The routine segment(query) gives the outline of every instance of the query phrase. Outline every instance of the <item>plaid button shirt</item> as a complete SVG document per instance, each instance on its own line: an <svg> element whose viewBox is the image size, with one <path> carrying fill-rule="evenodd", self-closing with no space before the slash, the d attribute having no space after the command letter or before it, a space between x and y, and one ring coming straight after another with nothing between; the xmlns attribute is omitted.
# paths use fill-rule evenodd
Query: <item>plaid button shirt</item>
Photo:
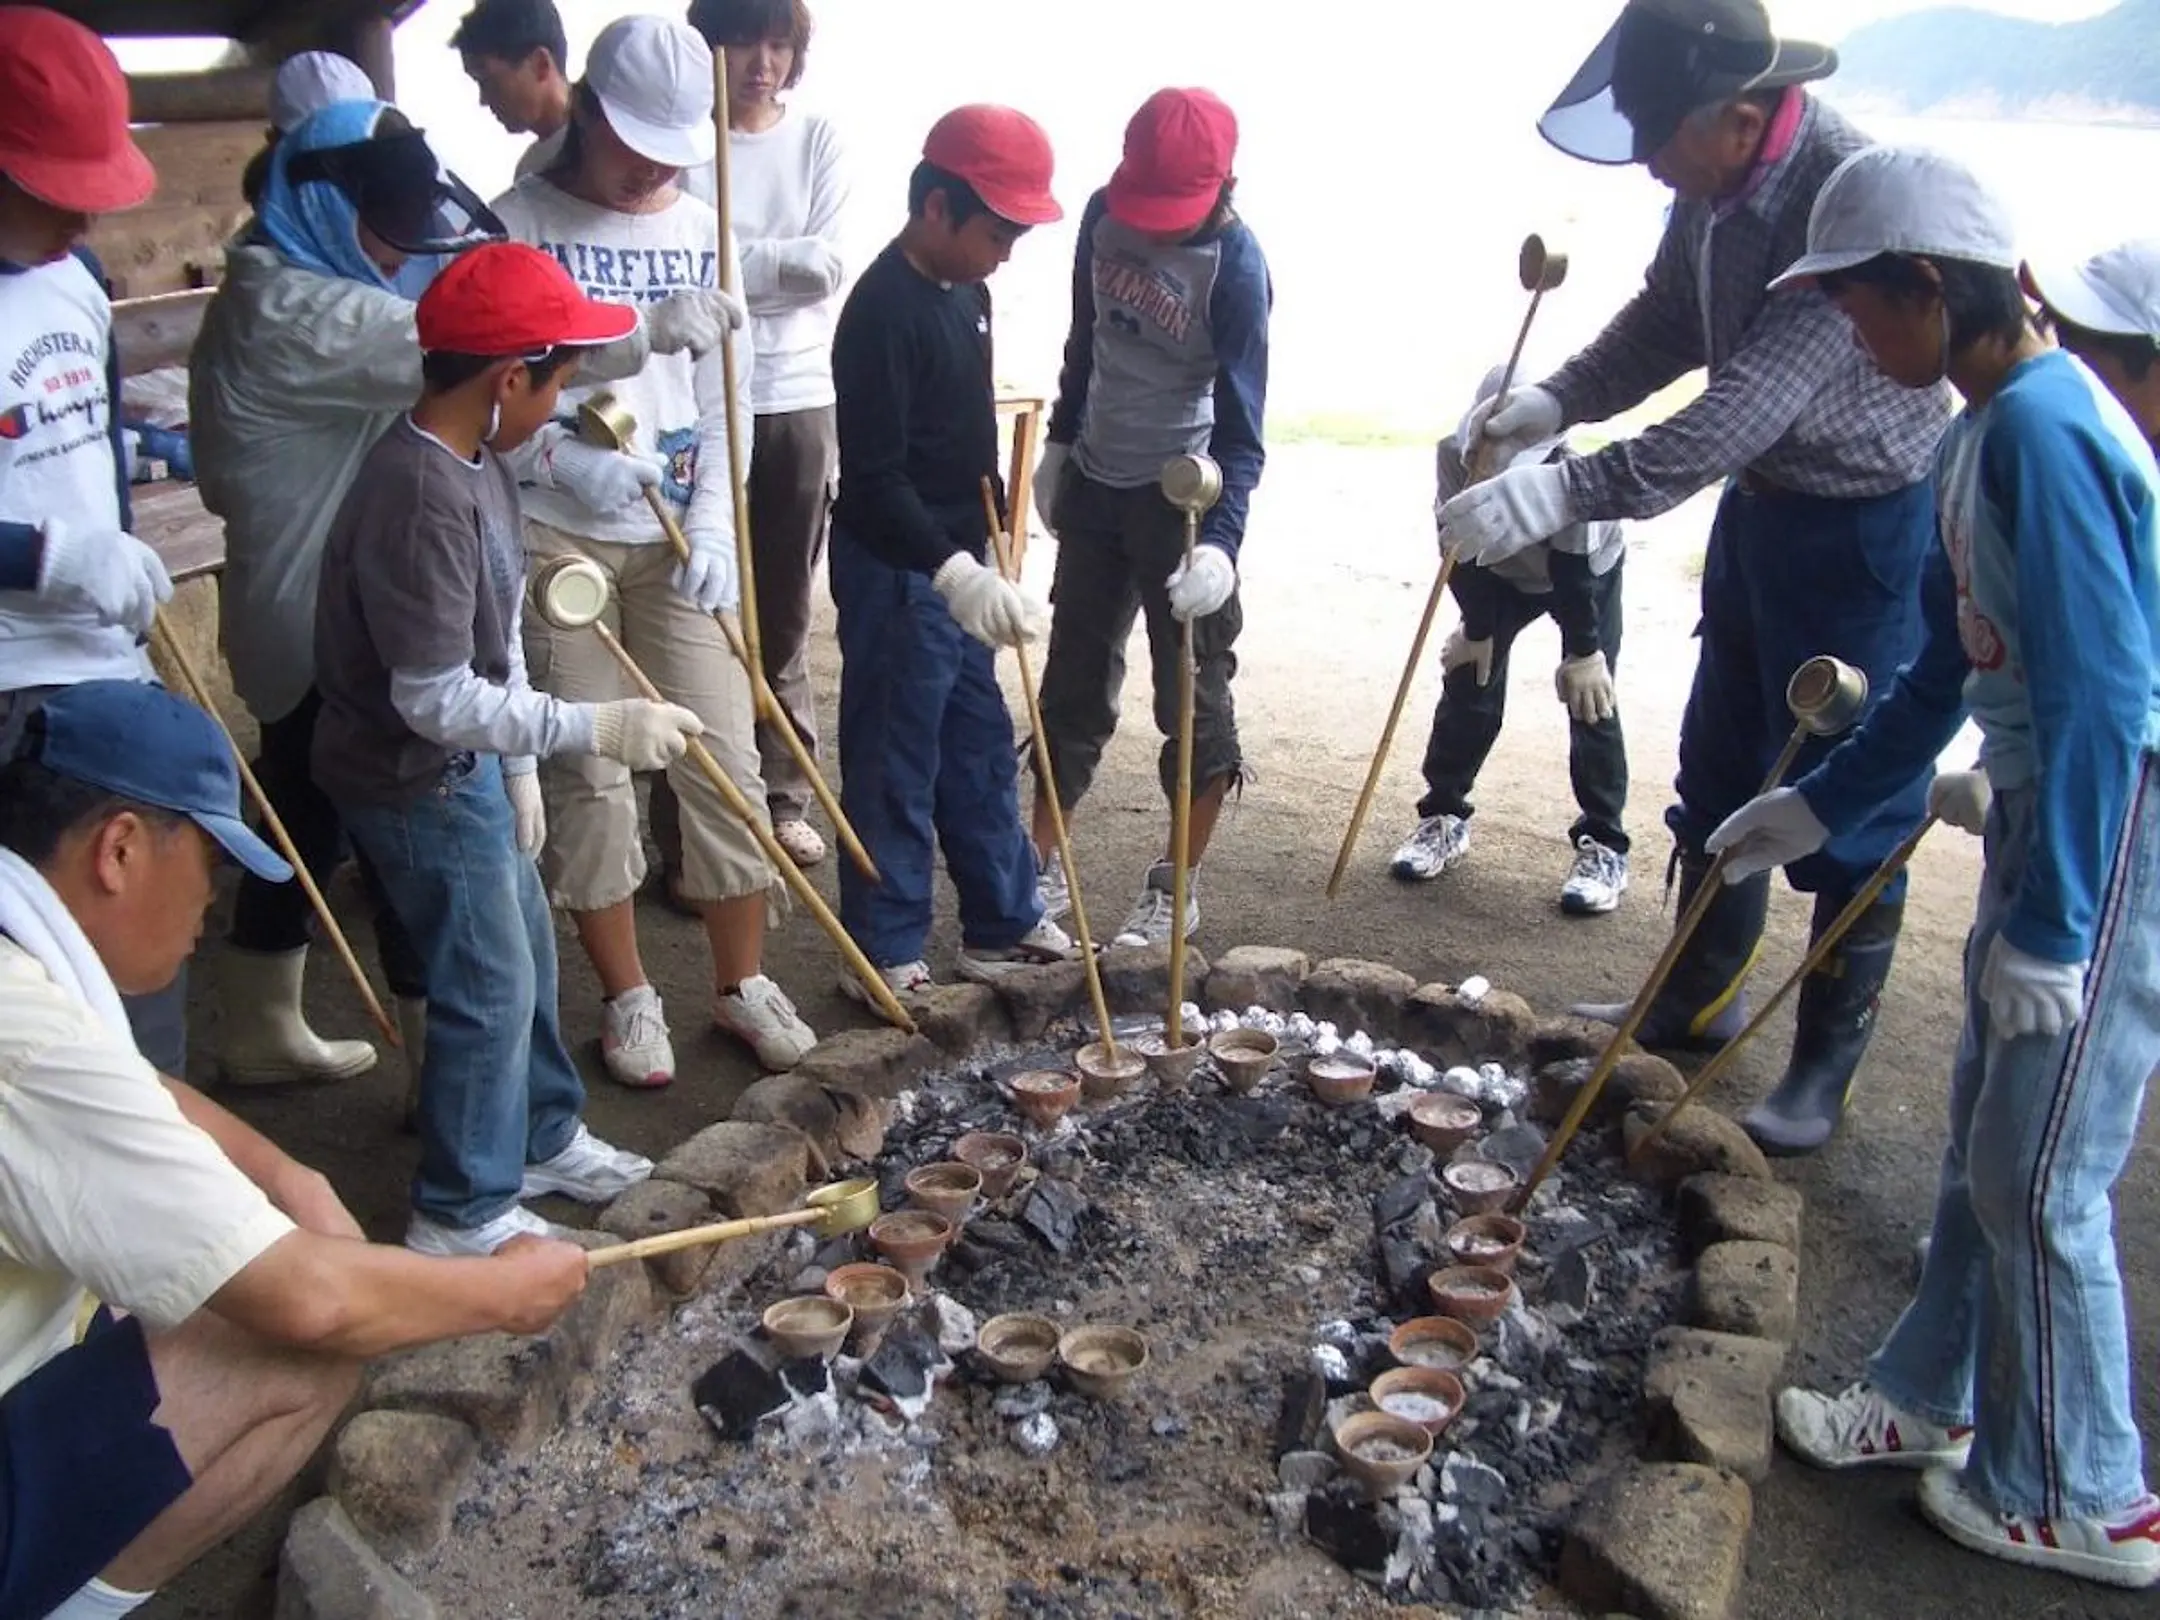
<svg viewBox="0 0 2160 1620"><path fill-rule="evenodd" d="M1709 368L1704 394L1666 421L1566 466L1574 513L1593 518L1644 518L1668 510L1707 486L1747 469L1794 492L1834 498L1874 497L1907 487L1930 474L1934 450L1952 413L1949 390L1908 390L1882 376L1859 346L1848 322L1821 293L1811 289L1770 294L1766 284L1805 252L1808 216L1822 184L1841 161L1870 141L1832 109L1810 97L1791 149L1746 201L1721 216L1711 203L1676 201L1644 286L1594 341L1543 385L1560 400L1566 423L1603 420L1631 408L1697 366Z"/></svg>

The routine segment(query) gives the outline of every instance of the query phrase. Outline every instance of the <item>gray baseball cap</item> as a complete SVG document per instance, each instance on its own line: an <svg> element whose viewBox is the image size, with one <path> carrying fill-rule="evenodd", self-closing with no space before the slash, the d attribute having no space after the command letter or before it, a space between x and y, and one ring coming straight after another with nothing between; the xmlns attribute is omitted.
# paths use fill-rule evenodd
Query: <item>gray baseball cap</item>
<svg viewBox="0 0 2160 1620"><path fill-rule="evenodd" d="M1832 172L1818 193L1809 218L1806 253L1769 284L1772 291L1805 284L1824 274L1850 269L1887 253L1957 260L2015 270L2019 264L2014 225L2006 207L1969 168L1944 154L1922 147L1875 146L1851 155Z"/></svg>

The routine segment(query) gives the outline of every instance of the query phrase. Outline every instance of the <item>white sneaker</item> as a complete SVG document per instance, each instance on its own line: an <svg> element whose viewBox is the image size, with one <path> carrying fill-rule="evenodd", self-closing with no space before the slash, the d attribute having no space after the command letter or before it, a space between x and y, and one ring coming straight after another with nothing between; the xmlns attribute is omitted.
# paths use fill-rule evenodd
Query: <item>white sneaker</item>
<svg viewBox="0 0 2160 1620"><path fill-rule="evenodd" d="M670 1084L675 1076L675 1060L660 996L648 983L603 1003L601 1044L604 1067L609 1077L625 1087L650 1090Z"/></svg>
<svg viewBox="0 0 2160 1620"><path fill-rule="evenodd" d="M2160 1498L2149 1493L2115 1520L2035 1518L2001 1512L1978 1498L1957 1470L1941 1466L1929 1470L1921 1481L1918 1498L1924 1518L1955 1543L1982 1554L2111 1586L2140 1590L2160 1583Z"/></svg>
<svg viewBox="0 0 2160 1620"><path fill-rule="evenodd" d="M519 1195L526 1199L555 1193L585 1203L606 1203L649 1177L654 1169L653 1162L641 1155L613 1147L597 1137L581 1122L564 1148L544 1162L526 1166Z"/></svg>
<svg viewBox="0 0 2160 1620"><path fill-rule="evenodd" d="M1396 879L1407 882L1431 881L1464 859L1470 851L1471 835L1468 820L1452 815L1425 817L1396 850L1391 860L1390 872Z"/></svg>
<svg viewBox="0 0 2160 1620"><path fill-rule="evenodd" d="M521 1236L553 1237L559 1235L557 1227L521 1205L513 1205L509 1210L476 1228L452 1227L416 1212L410 1218L403 1246L417 1254L441 1258L488 1256L512 1239Z"/></svg>
<svg viewBox="0 0 2160 1620"><path fill-rule="evenodd" d="M777 820L772 827L775 839L798 867L807 868L822 863L827 853L827 847L822 837L808 821L800 818Z"/></svg>
<svg viewBox="0 0 2160 1620"><path fill-rule="evenodd" d="M1946 1428L1893 1406L1864 1380L1833 1397L1797 1388L1782 1390L1776 1400L1776 1429L1788 1449L1815 1467L1833 1470L1867 1467L1925 1469L1941 1465L1962 1469L1969 1451L1972 1431L1969 1424Z"/></svg>
<svg viewBox="0 0 2160 1620"><path fill-rule="evenodd" d="M956 969L960 976L977 983L988 984L1015 970L1073 959L1077 956L1077 949L1072 939L1055 923L1045 917L1011 947L1004 950L982 950L963 948L957 960Z"/></svg>
<svg viewBox="0 0 2160 1620"><path fill-rule="evenodd" d="M1599 843L1592 835L1584 834L1577 839L1575 860L1561 891L1561 909L1568 915L1583 916L1608 914L1616 909L1629 881L1628 856Z"/></svg>
<svg viewBox="0 0 2160 1620"><path fill-rule="evenodd" d="M1059 855L1053 851L1042 866L1037 883L1037 895L1044 920L1060 923L1069 915L1071 908L1070 886Z"/></svg>
<svg viewBox="0 0 2160 1620"><path fill-rule="evenodd" d="M815 1046L818 1037L799 1015L791 1000L770 977L760 974L744 980L734 992L716 997L712 1014L717 1027L750 1046L763 1067L773 1072L790 1070Z"/></svg>
<svg viewBox="0 0 2160 1620"><path fill-rule="evenodd" d="M1150 867L1138 899L1112 942L1121 948L1167 943L1171 939L1173 903L1171 866L1167 861L1158 861ZM1188 939L1196 932L1200 918L1197 896L1199 869L1195 866L1188 876L1183 935Z"/></svg>
<svg viewBox="0 0 2160 1620"><path fill-rule="evenodd" d="M908 962L878 969L879 975L896 996L902 997L936 988L929 965L919 958ZM838 988L843 996L863 1006L874 1006L867 989L853 972L844 969L838 978Z"/></svg>

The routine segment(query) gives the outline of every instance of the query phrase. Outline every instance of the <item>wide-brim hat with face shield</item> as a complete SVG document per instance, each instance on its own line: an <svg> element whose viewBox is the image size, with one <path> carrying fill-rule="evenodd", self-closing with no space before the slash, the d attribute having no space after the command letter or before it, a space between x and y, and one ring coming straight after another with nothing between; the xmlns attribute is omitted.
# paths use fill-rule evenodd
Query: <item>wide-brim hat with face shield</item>
<svg viewBox="0 0 2160 1620"><path fill-rule="evenodd" d="M360 222L382 242L402 253L417 255L455 254L480 243L501 240L507 233L500 220L461 179L441 165L422 132L386 103L336 102L303 119L278 149L285 182L296 192L313 182L327 182L344 195Z"/></svg>
<svg viewBox="0 0 2160 1620"><path fill-rule="evenodd" d="M2146 337L2160 348L2160 237L2122 243L2073 265L2064 261L2029 261L2024 271L2032 292L2056 315L2069 324L2090 332L2111 336Z"/></svg>
<svg viewBox="0 0 2160 1620"><path fill-rule="evenodd" d="M1584 160L1613 166L1647 161L1667 144L1689 114L1748 92L1786 87L1822 79L1836 70L1837 54L1827 46L1777 37L1761 0L1632 0L1538 123L1540 132L1559 149Z"/></svg>
<svg viewBox="0 0 2160 1620"><path fill-rule="evenodd" d="M600 32L588 54L585 81L615 135L634 152L654 163L681 170L712 162L717 148L713 56L701 35L685 23L648 15L619 17Z"/></svg>
<svg viewBox="0 0 2160 1620"><path fill-rule="evenodd" d="M1942 153L1919 147L1876 146L1855 153L1836 168L1819 190L1810 215L1806 253L1769 284L1772 291L1812 284L1817 277L1857 267L1885 254L1954 260L2013 270L2019 265L2014 224L2006 207L1969 168Z"/></svg>

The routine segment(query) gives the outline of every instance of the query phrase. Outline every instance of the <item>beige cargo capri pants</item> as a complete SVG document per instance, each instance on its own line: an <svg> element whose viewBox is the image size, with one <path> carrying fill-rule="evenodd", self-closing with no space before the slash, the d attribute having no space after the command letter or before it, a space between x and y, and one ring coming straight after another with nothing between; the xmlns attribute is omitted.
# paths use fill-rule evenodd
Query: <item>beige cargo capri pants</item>
<svg viewBox="0 0 2160 1620"><path fill-rule="evenodd" d="M769 825L749 681L715 620L674 589L674 558L666 543L622 544L585 539L528 518L525 549L535 566L561 556L586 556L606 571L612 588L605 621L665 698L693 710L705 724L702 740L760 818ZM541 762L540 773L549 824L539 863L552 905L577 912L599 911L634 896L647 872L631 773L622 764L593 755L564 755ZM728 808L704 772L686 757L667 772L682 807L683 868L680 888L685 898L700 903L777 891L776 875L746 825ZM561 631L527 611L522 635L532 685L564 700L594 702L639 695L615 658L591 630Z"/></svg>

